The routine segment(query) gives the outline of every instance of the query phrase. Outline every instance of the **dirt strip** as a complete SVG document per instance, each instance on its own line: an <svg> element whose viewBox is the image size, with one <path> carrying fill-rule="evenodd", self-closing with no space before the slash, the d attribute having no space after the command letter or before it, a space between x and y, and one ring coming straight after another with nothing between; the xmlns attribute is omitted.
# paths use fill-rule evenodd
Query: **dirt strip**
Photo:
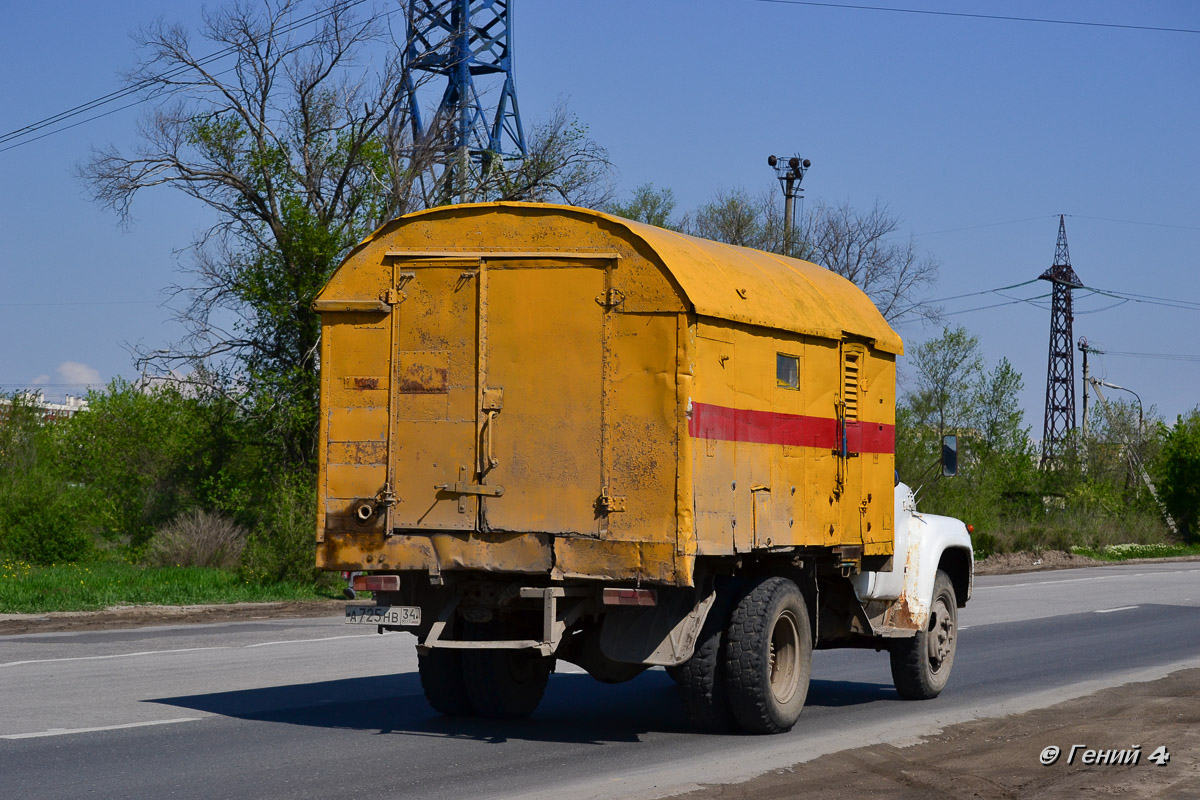
<svg viewBox="0 0 1200 800"><path fill-rule="evenodd" d="M967 798L1017 800L1048 798L1200 798L1200 669L1188 669L1156 681L1128 684L1039 710L1009 716L954 725L909 747L875 745L825 756L739 784L712 786L677 796L675 800L833 800L842 798L912 800L935 798ZM1042 752L1053 745L1061 750L1055 762L1043 766ZM1131 760L1136 753L1136 763L1100 763Z"/></svg>
<svg viewBox="0 0 1200 800"><path fill-rule="evenodd" d="M169 625L215 623L234 621L241 622L259 619L334 616L343 615L346 600L330 600L324 601L257 603L238 603L214 605L170 606L120 606L98 611L82 612L49 612L41 614L0 614L0 635L15 634L95 630Z"/></svg>

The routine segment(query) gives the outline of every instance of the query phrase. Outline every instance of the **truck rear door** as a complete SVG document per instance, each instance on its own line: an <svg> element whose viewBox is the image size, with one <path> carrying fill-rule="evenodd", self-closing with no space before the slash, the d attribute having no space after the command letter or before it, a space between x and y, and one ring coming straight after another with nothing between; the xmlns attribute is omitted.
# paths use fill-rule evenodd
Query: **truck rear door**
<svg viewBox="0 0 1200 800"><path fill-rule="evenodd" d="M395 264L396 285L403 294L393 313L393 353L388 464L389 484L395 488L396 502L389 507L389 528L598 535L600 514L596 505L603 486L603 400L609 260L551 256L492 256L476 258L400 259Z"/></svg>

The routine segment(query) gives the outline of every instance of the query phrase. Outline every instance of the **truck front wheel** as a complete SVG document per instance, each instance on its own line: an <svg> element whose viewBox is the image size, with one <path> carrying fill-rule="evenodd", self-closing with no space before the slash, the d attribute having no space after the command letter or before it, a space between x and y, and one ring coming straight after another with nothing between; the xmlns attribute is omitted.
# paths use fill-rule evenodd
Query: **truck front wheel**
<svg viewBox="0 0 1200 800"><path fill-rule="evenodd" d="M807 607L798 586L792 581L781 577L763 579L743 597L734 609L728 625L726 640L726 680L731 710L739 727L751 733L776 733L789 730L797 721L805 702L811 670L812 637Z"/></svg>
<svg viewBox="0 0 1200 800"><path fill-rule="evenodd" d="M937 696L947 683L955 655L957 636L957 602L952 582L946 573L939 570L936 577L929 619L926 627L911 638L893 641L890 648L890 659L894 685L901 696L907 699L930 699Z"/></svg>

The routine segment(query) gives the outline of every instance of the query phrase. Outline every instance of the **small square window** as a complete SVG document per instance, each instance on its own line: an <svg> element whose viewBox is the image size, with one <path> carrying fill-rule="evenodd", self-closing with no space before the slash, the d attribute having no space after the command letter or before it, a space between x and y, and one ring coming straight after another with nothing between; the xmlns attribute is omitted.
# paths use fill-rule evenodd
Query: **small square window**
<svg viewBox="0 0 1200 800"><path fill-rule="evenodd" d="M799 389L799 357L782 354L777 354L777 387L782 388Z"/></svg>

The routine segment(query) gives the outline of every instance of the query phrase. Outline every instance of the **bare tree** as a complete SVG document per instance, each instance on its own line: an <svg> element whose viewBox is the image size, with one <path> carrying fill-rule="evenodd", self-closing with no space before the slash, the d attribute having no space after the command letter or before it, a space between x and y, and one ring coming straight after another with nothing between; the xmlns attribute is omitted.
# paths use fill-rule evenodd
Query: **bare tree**
<svg viewBox="0 0 1200 800"><path fill-rule="evenodd" d="M539 202L560 202L581 207L600 208L609 203L613 193L612 166L607 151L590 137L587 127L560 100L552 109L546 120L534 125L529 138L529 154L512 169L495 169L485 177L473 195L480 200L525 200Z"/></svg>
<svg viewBox="0 0 1200 800"><path fill-rule="evenodd" d="M896 241L901 221L877 201L868 212L861 212L846 202L835 205L819 204L803 217L790 256L815 262L849 279L865 291L889 322L894 323L913 317L937 318L938 310L922 299L920 294L936 281L939 265L932 257L919 253L912 239ZM711 201L684 217L680 225L685 232L701 237L776 253L784 253L784 222L777 191L765 191L756 195L742 188L717 190Z"/></svg>
<svg viewBox="0 0 1200 800"><path fill-rule="evenodd" d="M170 185L213 209L216 222L195 239L188 284L172 288L189 336L171 349L138 352L139 367L169 375L180 367L200 370L264 418L271 439L283 442L286 459L310 465L315 456L318 341L321 328L311 302L346 252L384 220L437 202L440 195L435 166L442 137L436 129L413 141L407 88L419 79L405 59L406 47L392 38L394 8L358 15L356 2L326 0L316 8L299 0L235 0L205 14L199 42L180 26L155 23L136 34L144 59L125 79L153 104L140 129L142 143L131 155L112 147L96 150L79 171L96 200L129 224L133 200L145 189ZM559 199L582 203L605 200L606 154L562 107L534 133L531 158L516 171L490 170L488 183L475 189L478 199Z"/></svg>
<svg viewBox="0 0 1200 800"><path fill-rule="evenodd" d="M852 281L867 293L888 322L894 323L916 316L936 318L938 311L920 298L921 292L934 284L937 278L939 263L930 256L921 254L912 239L897 236L901 221L877 200L870 210L864 213L845 202L834 205L819 204L803 218L799 240L803 249L802 257L820 264Z"/></svg>

